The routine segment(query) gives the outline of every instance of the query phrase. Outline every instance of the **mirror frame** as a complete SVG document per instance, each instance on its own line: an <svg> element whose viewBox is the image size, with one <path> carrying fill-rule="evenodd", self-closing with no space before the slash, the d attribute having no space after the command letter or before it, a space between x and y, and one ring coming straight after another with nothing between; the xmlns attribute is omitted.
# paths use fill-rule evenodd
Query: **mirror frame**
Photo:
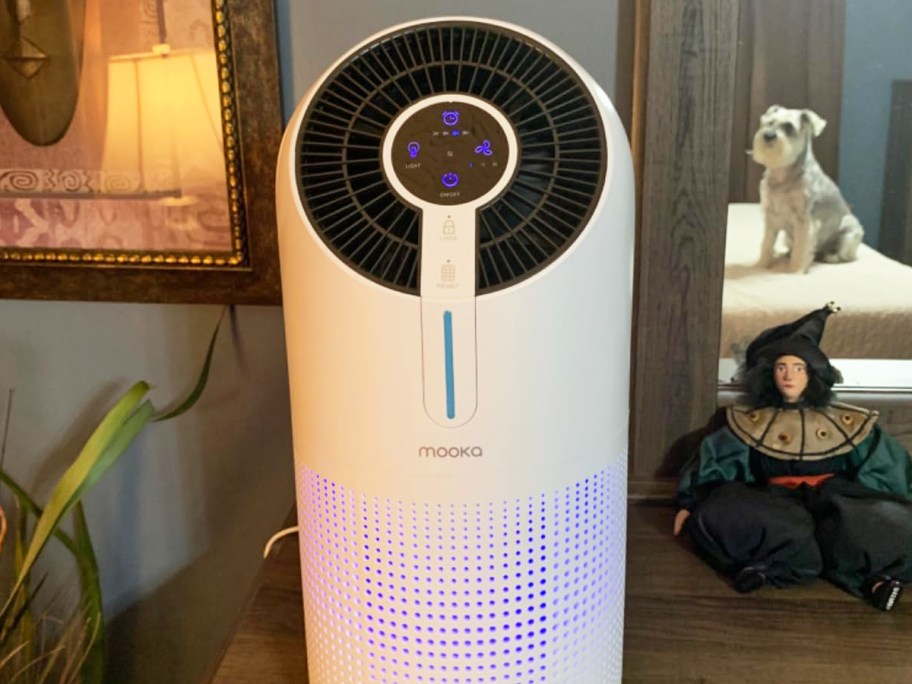
<svg viewBox="0 0 912 684"><path fill-rule="evenodd" d="M642 55L634 72L632 143L636 160L638 145L642 148L637 174L641 203L637 235L631 387L631 420L628 489L630 499L668 499L673 495L682 461L689 456L720 404L729 404L737 398L738 388L718 384L718 369L731 139L740 7L740 0L629 0L636 3L637 23L649 26L638 36L636 51ZM912 392L839 390L839 400L880 411L880 424L912 452Z"/></svg>

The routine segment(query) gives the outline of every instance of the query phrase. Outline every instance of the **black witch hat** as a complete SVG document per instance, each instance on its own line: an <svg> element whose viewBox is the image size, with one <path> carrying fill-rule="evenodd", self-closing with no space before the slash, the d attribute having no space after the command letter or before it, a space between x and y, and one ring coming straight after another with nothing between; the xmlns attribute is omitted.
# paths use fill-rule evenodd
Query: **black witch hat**
<svg viewBox="0 0 912 684"><path fill-rule="evenodd" d="M742 371L747 372L762 358L773 362L781 356L792 355L802 358L818 377L829 387L842 380L841 374L830 362L819 346L827 318L841 309L832 302L828 302L825 306L813 311L790 323L780 325L761 332L748 346Z"/></svg>

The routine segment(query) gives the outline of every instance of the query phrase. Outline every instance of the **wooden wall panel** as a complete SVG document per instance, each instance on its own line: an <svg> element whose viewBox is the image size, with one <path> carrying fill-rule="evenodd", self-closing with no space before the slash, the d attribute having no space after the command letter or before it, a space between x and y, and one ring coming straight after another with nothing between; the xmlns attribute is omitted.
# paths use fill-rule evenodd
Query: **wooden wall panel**
<svg viewBox="0 0 912 684"><path fill-rule="evenodd" d="M637 39L635 30L636 14L636 0L618 0L615 86L612 100L629 138L632 130L633 108L633 83L635 71L635 54Z"/></svg>
<svg viewBox="0 0 912 684"><path fill-rule="evenodd" d="M717 351L721 317L724 239L728 191L728 171L739 0L683 0L651 2L645 120L646 135L641 183L642 215L637 234L635 316L631 426L630 495L634 498L651 495L669 485L656 477L674 440L704 423L716 405Z"/></svg>
<svg viewBox="0 0 912 684"><path fill-rule="evenodd" d="M912 81L894 81L892 88L890 120L884 178L884 190L879 241L880 251L894 259L912 265Z"/></svg>

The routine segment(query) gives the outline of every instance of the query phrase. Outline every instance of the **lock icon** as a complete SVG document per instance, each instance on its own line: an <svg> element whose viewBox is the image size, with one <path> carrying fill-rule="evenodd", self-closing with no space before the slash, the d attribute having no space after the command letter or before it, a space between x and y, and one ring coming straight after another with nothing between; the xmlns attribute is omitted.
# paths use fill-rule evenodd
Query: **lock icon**
<svg viewBox="0 0 912 684"><path fill-rule="evenodd" d="M455 224L453 220L448 218L444 221L443 226L443 235L454 235L456 230Z"/></svg>

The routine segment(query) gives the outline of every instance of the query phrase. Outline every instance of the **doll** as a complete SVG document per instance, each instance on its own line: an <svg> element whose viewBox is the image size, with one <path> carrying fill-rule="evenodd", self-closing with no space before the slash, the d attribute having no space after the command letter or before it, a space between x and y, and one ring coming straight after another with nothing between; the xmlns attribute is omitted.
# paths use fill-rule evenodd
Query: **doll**
<svg viewBox="0 0 912 684"><path fill-rule="evenodd" d="M783 587L810 582L820 576L883 610L892 610L902 593L904 584L912 581L912 461L906 450L877 424L878 413L834 401L832 386L842 378L819 347L827 317L839 309L829 304L794 321L762 332L749 346L738 376L746 389L747 403L726 408L724 425L704 438L692 461L684 468L676 497L675 536L686 527L699 554L733 582L736 591L747 592L766 586Z"/></svg>

